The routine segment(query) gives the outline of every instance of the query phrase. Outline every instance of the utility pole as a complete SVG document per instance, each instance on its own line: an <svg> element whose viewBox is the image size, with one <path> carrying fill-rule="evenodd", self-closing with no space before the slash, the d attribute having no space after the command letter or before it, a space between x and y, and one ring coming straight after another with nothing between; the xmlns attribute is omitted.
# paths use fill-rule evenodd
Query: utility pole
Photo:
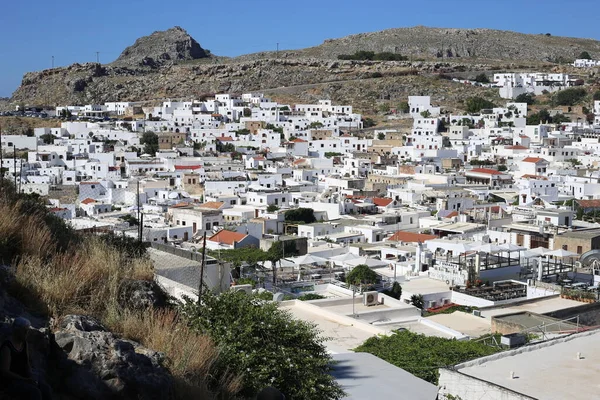
<svg viewBox="0 0 600 400"><path fill-rule="evenodd" d="M54 69L54 56L53 55L51 56L52 62L52 69Z"/></svg>
<svg viewBox="0 0 600 400"><path fill-rule="evenodd" d="M17 184L16 165L16 146L17 145L13 144L13 170L14 180L15 192L17 189Z"/></svg>
<svg viewBox="0 0 600 400"><path fill-rule="evenodd" d="M141 241L141 230L139 227L140 225L141 227L140 220L140 198L139 183L139 179L137 182L137 208L138 226L138 239L140 243Z"/></svg>
<svg viewBox="0 0 600 400"><path fill-rule="evenodd" d="M97 63L99 63L99 53L100 52L96 51L96 55Z"/></svg>
<svg viewBox="0 0 600 400"><path fill-rule="evenodd" d="M278 58L279 48L279 43L277 43L276 57L278 60L279 56Z"/></svg>
<svg viewBox="0 0 600 400"><path fill-rule="evenodd" d="M202 258L200 272L200 276L198 294L198 304L202 303L201 302L201 298L203 287L203 280L205 264L206 250L206 231L205 229L203 236L203 241Z"/></svg>
<svg viewBox="0 0 600 400"><path fill-rule="evenodd" d="M3 187L4 176L3 161L3 156L2 137L2 127L0 124L0 174L1 172L0 179L0 187Z"/></svg>

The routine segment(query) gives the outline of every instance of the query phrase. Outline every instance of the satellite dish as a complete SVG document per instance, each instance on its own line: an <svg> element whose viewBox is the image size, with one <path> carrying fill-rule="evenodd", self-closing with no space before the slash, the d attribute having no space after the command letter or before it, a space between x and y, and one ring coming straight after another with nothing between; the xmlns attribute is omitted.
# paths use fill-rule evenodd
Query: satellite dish
<svg viewBox="0 0 600 400"><path fill-rule="evenodd" d="M579 260L584 267L589 267L594 265L600 265L600 250L596 249L597 250L591 250L581 255Z"/></svg>
<svg viewBox="0 0 600 400"><path fill-rule="evenodd" d="M280 292L273 294L273 301L276 302L282 302L284 298L284 293Z"/></svg>
<svg viewBox="0 0 600 400"><path fill-rule="evenodd" d="M178 199L179 197L179 193L176 192L172 192L168 195L169 199Z"/></svg>

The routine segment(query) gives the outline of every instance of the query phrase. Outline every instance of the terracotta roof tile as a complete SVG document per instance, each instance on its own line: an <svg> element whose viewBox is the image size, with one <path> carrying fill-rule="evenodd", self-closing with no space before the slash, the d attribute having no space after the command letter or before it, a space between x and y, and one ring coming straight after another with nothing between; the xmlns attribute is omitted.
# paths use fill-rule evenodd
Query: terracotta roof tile
<svg viewBox="0 0 600 400"><path fill-rule="evenodd" d="M202 166L200 165L175 165L175 170L193 170L202 168Z"/></svg>
<svg viewBox="0 0 600 400"><path fill-rule="evenodd" d="M222 243L230 245L234 245L234 242L239 242L244 239L248 235L240 233L226 230L222 230L207 239L213 242Z"/></svg>
<svg viewBox="0 0 600 400"><path fill-rule="evenodd" d="M387 240L396 241L410 243L422 243L428 240L436 239L438 237L434 235L423 234L403 231L398 231Z"/></svg>
<svg viewBox="0 0 600 400"><path fill-rule="evenodd" d="M575 200L579 205L582 208L600 208L600 200Z"/></svg>
<svg viewBox="0 0 600 400"><path fill-rule="evenodd" d="M379 207L384 207L392 203L393 201L393 199L389 198L374 198L372 199L374 204Z"/></svg>
<svg viewBox="0 0 600 400"><path fill-rule="evenodd" d="M95 200L90 198L87 198L83 200L82 199L81 204L91 204L96 202Z"/></svg>
<svg viewBox="0 0 600 400"><path fill-rule="evenodd" d="M207 202L199 205L199 207L204 208L216 209L220 209L224 204L223 202L217 202L213 201L211 202Z"/></svg>
<svg viewBox="0 0 600 400"><path fill-rule="evenodd" d="M545 159L537 157L527 157L522 160L522 162L534 163L547 162Z"/></svg>
<svg viewBox="0 0 600 400"><path fill-rule="evenodd" d="M501 175L502 173L497 170L493 169L483 168L476 168L466 171L467 173L471 172L478 173L493 175Z"/></svg>

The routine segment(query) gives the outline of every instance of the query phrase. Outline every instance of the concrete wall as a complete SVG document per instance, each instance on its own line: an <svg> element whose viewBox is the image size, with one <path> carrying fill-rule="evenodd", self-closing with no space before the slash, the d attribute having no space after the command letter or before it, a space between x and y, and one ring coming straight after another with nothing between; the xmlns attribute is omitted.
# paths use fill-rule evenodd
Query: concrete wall
<svg viewBox="0 0 600 400"><path fill-rule="evenodd" d="M561 320L579 316L579 324L589 326L600 326L600 303L591 303L560 310L544 314L544 315ZM575 322L574 320L569 322Z"/></svg>
<svg viewBox="0 0 600 400"><path fill-rule="evenodd" d="M485 307L493 306L495 303L491 301L480 298L455 291L452 291L451 301L456 304L468 306Z"/></svg>
<svg viewBox="0 0 600 400"><path fill-rule="evenodd" d="M440 389L440 395L444 395L448 394L464 400L479 400L483 399L490 400L537 400L533 398L513 391L495 384L468 376L456 371L443 368L439 370L440 374L438 386Z"/></svg>

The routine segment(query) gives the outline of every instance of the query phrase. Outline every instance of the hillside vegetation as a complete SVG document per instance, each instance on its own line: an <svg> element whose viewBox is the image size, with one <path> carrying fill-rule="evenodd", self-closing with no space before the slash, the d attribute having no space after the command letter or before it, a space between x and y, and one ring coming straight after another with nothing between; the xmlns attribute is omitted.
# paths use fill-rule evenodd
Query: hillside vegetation
<svg viewBox="0 0 600 400"><path fill-rule="evenodd" d="M83 314L95 317L114 332L126 338L138 341L144 345L165 354L165 365L177 380L176 398L191 399L234 396L239 390L239 378L231 374L214 374L212 368L219 358L219 351L210 337L190 330L174 308L136 310L125 307L119 301L120 285L129 280L153 280L153 269L150 260L144 256L144 249L135 242L113 237L86 237L78 235L60 219L47 211L43 199L35 195L16 194L9 181L4 181L0 195L0 255L2 262L14 265L15 277L8 292L29 307L32 313L58 320L69 314Z"/></svg>

